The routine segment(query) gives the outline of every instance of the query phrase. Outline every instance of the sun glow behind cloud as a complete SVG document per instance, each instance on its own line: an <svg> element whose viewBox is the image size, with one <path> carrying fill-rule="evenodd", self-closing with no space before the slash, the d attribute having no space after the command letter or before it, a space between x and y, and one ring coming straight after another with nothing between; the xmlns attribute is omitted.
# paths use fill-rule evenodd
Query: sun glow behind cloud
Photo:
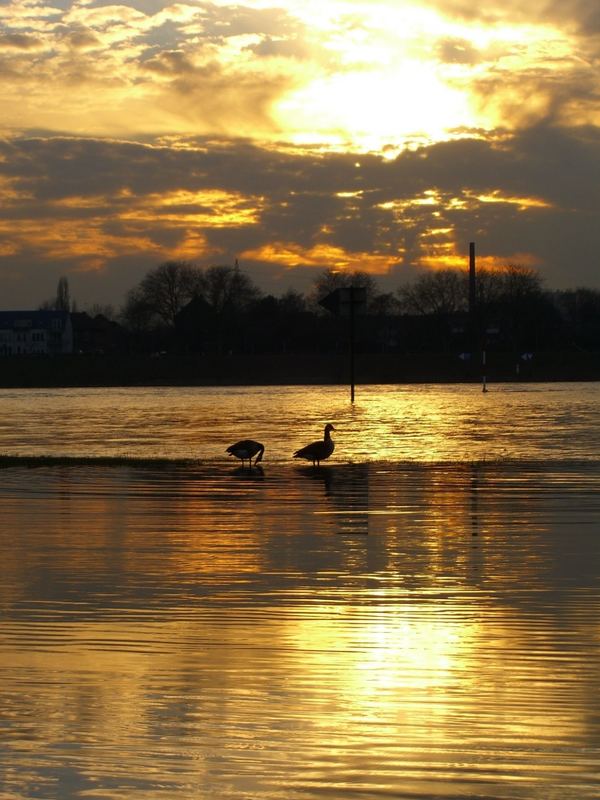
<svg viewBox="0 0 600 800"><path fill-rule="evenodd" d="M295 270L364 269L380 276L403 267L464 266L466 242L475 237L489 263L545 263L563 249L569 263L574 259L567 243L550 244L559 214L573 227L572 237L595 251L594 234L581 221L597 203L593 169L597 141L580 127L598 123L597 36L585 34L580 4L544 5L545 12L508 0L493 0L483 9L458 0L268 0L164 2L160 0L13 0L0 6L0 134L5 136L0 172L2 258L57 265L68 273L141 259L149 266L169 257L185 257L206 264L240 257L265 274L291 275ZM554 133L560 126L578 131L572 142ZM562 170L560 182L550 179L553 169Z"/></svg>
<svg viewBox="0 0 600 800"><path fill-rule="evenodd" d="M6 34L0 38L0 58L11 81L0 80L7 130L30 126L95 135L233 133L265 140L380 151L387 145L398 149L415 141L433 142L472 128L487 129L498 122L497 113L518 98L518 86L511 82L503 89L497 78L525 69L540 70L558 57L568 60L574 46L567 36L545 24L486 25L482 20L459 20L424 2L330 0L326 3L282 0L275 10L270 2L251 0L235 6L225 2L160 4L138 1L135 5L76 2L64 9L30 0L15 0L0 13ZM486 83L495 83L496 92L481 91Z"/></svg>
<svg viewBox="0 0 600 800"><path fill-rule="evenodd" d="M411 140L430 141L449 136L452 130L472 124L474 120L464 95L443 83L432 69L408 61L396 70L391 69L387 72L351 72L317 80L304 87L279 104L277 110L278 119L285 119L293 140L298 142L325 140L333 144L364 150L380 151L385 145L403 144ZM409 82L403 76L404 72L414 74Z"/></svg>

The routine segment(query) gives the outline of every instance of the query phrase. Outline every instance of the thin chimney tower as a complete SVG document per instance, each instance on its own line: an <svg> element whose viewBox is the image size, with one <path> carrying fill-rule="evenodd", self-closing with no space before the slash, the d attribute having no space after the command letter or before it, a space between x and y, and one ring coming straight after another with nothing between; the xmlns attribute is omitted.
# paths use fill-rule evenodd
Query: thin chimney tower
<svg viewBox="0 0 600 800"><path fill-rule="evenodd" d="M472 325L475 317L476 305L476 275L475 252L475 243L470 241L469 246L469 316Z"/></svg>

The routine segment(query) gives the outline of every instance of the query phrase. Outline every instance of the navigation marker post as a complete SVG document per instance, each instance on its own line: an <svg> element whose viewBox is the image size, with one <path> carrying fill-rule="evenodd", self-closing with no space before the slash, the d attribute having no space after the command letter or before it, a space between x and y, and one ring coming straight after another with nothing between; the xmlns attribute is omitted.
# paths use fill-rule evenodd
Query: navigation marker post
<svg viewBox="0 0 600 800"><path fill-rule="evenodd" d="M366 287L350 286L337 288L319 301L320 305L335 315L349 318L349 340L350 374L351 403L354 403L355 395L355 323L356 315L366 311Z"/></svg>

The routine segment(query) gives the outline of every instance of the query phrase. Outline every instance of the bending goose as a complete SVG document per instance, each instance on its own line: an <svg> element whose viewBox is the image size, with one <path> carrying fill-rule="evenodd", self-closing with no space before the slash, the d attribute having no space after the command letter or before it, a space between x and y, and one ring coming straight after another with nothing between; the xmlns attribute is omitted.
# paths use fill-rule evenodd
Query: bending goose
<svg viewBox="0 0 600 800"><path fill-rule="evenodd" d="M265 448L263 444L254 440L246 439L233 444L225 450L226 452L242 461L242 468L244 465L244 461L248 460L250 470L252 467L252 459L255 455L255 465L262 460Z"/></svg>
<svg viewBox="0 0 600 800"><path fill-rule="evenodd" d="M319 465L321 461L326 459L333 453L335 445L333 440L331 439L330 432L335 429L333 425L328 423L325 427L324 432L324 440L315 441L296 451L293 455L294 458L301 458L312 462L313 465Z"/></svg>

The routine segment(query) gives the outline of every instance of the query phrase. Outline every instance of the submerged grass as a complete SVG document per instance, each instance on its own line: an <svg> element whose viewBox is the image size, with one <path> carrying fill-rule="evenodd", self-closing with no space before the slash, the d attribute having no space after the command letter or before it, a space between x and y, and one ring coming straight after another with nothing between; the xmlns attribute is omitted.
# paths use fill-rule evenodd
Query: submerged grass
<svg viewBox="0 0 600 800"><path fill-rule="evenodd" d="M558 470L581 471L591 474L600 474L600 459L553 459L537 460L513 458L499 459L487 459L456 461L445 460L437 461L418 460L380 461L331 461L318 467L275 460L265 464L266 470L271 466L279 468L285 465L293 467L296 472L300 471L312 474L340 472L358 470L369 466L384 470L401 468L406 471L436 471L441 469L457 472L480 470L519 471L547 473ZM142 469L184 469L214 466L214 462L194 458L174 457L144 457L124 455L104 456L17 455L0 453L0 469L19 468L31 469L45 467L126 467ZM238 467L238 463L221 459L222 465Z"/></svg>

